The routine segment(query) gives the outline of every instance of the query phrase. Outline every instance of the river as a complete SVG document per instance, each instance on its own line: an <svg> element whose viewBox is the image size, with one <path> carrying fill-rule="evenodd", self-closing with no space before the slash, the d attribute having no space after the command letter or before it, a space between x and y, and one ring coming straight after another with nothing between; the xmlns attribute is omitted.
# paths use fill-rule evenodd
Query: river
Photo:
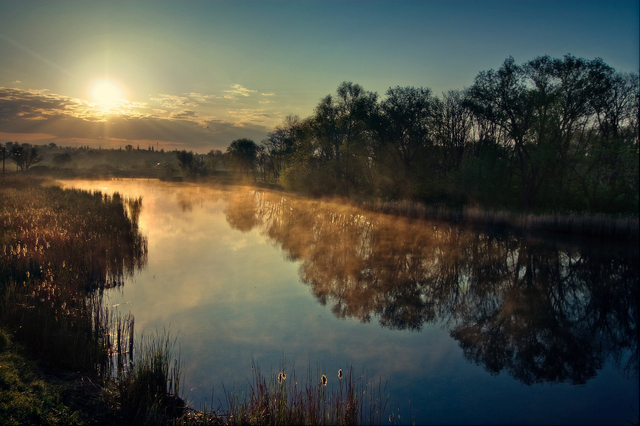
<svg viewBox="0 0 640 426"><path fill-rule="evenodd" d="M169 330L177 337L186 398L193 407L225 407L224 389L245 391L255 363L266 375L295 370L298 377L327 375L330 387L336 383L338 370L352 367L357 377L383 387L395 421L446 424L482 423L513 424L617 424L638 421L638 248L599 241L590 244L521 235L503 230L481 230L370 213L336 202L303 199L287 194L240 187L217 188L203 185L142 180L89 181L61 181L63 186L143 198L138 227L148 240L148 261L123 286L105 291L110 304L123 313L134 314L136 333Z"/></svg>

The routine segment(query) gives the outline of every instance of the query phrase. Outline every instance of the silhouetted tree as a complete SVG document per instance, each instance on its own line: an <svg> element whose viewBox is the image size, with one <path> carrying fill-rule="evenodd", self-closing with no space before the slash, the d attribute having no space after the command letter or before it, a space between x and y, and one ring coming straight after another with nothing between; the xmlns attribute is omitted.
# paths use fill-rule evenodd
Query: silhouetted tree
<svg viewBox="0 0 640 426"><path fill-rule="evenodd" d="M208 172L212 173L219 169L224 163L224 154L219 150L212 150L206 154L204 162L205 162L205 166Z"/></svg>
<svg viewBox="0 0 640 426"><path fill-rule="evenodd" d="M430 88L397 87L388 89L385 98L380 105L374 121L374 128L377 136L376 159L390 170L396 181L397 189L404 189L404 197L411 197L415 192L419 177L426 172L424 161L428 156L427 152L432 149L436 140L438 119L440 114L441 104L431 94ZM416 173L420 169L421 173Z"/></svg>
<svg viewBox="0 0 640 426"><path fill-rule="evenodd" d="M201 157L191 151L182 150L176 152L176 156L180 168L183 173L188 176L194 176L202 172L203 167L204 163Z"/></svg>
<svg viewBox="0 0 640 426"><path fill-rule="evenodd" d="M11 147L10 150L11 159L15 162L18 168L23 171L27 171L31 166L38 163L42 161L42 156L39 155L37 148L25 143L21 145L17 142L14 142Z"/></svg>
<svg viewBox="0 0 640 426"><path fill-rule="evenodd" d="M253 176L255 180L255 170L258 151L258 147L254 141L246 138L242 138L233 141L227 149L227 164L229 168L236 171L241 175Z"/></svg>
<svg viewBox="0 0 640 426"><path fill-rule="evenodd" d="M70 163L72 159L70 153L66 152L64 153L58 153L53 155L53 161L55 165L59 166L63 166L66 164Z"/></svg>

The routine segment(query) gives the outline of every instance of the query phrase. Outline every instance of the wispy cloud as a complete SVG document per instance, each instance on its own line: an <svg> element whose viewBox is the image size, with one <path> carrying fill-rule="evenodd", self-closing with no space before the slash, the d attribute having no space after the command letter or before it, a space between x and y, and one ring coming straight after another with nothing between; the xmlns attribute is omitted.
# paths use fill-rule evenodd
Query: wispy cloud
<svg viewBox="0 0 640 426"><path fill-rule="evenodd" d="M159 103L162 107L173 109L177 108L181 108L185 106L197 106L197 103L193 102L188 96L181 96L165 94L161 94L157 97L151 98L151 100Z"/></svg>
<svg viewBox="0 0 640 426"><path fill-rule="evenodd" d="M224 97L228 99L232 99L236 96L238 96L249 97L251 93L256 93L259 91L246 88L239 84L236 84L232 85L230 90L225 90L224 92L229 94L224 96Z"/></svg>

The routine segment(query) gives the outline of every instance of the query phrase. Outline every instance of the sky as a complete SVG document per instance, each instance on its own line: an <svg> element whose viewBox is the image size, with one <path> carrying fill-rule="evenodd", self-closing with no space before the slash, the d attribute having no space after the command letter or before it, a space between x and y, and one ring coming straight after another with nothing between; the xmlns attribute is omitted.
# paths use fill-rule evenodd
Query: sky
<svg viewBox="0 0 640 426"><path fill-rule="evenodd" d="M0 143L13 140L21 143L118 148L127 145L208 152L213 149L225 150L233 140L247 137L258 143L290 114L308 118L322 97L334 93L341 82L350 81L382 97L391 86L429 87L435 94L471 86L479 72L499 68L510 55L520 64L545 54L558 59L567 54L588 59L600 58L620 72L639 72L640 6L638 0L574 1L483 0L415 1L82 1L0 1Z"/></svg>

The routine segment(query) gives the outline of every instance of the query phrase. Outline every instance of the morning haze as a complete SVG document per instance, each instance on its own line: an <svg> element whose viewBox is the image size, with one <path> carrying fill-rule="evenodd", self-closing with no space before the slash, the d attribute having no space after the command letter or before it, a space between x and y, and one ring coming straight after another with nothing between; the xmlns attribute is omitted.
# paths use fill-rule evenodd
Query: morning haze
<svg viewBox="0 0 640 426"><path fill-rule="evenodd" d="M0 423L15 424L445 424L614 424L638 422L639 122L638 3L633 1L273 2L28 3L0 2L0 382Z"/></svg>

